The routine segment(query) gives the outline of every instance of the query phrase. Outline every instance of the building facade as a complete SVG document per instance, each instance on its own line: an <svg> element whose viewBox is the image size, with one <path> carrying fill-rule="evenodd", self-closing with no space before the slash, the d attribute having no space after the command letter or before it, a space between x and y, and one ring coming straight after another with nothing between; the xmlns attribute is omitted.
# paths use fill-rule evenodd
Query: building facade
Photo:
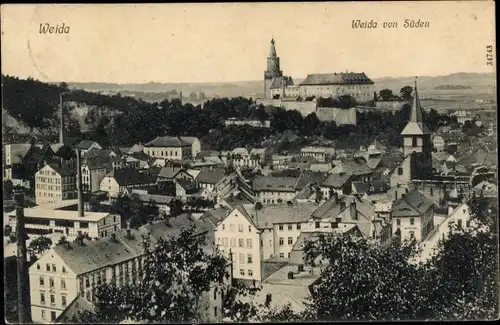
<svg viewBox="0 0 500 325"><path fill-rule="evenodd" d="M64 166L61 167L56 165L46 165L35 174L35 201L37 205L60 202L60 201L70 199L75 199L77 195L76 182L76 176L75 172Z"/></svg>

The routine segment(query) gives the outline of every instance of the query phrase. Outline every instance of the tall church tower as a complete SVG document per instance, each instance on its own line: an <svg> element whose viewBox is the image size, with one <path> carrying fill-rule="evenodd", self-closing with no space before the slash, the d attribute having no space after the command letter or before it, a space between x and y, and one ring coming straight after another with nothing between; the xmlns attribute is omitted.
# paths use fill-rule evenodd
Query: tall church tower
<svg viewBox="0 0 500 325"><path fill-rule="evenodd" d="M432 175L432 155L431 132L423 122L423 116L418 94L416 78L415 83L413 99L413 106L412 104L410 119L408 123L401 133L404 139L404 151L405 161L403 164L405 178L408 183L415 179L422 180L429 179Z"/></svg>
<svg viewBox="0 0 500 325"><path fill-rule="evenodd" d="M280 69L280 63L279 58L276 53L275 44L274 38L273 40L272 38L269 56L267 58L267 69L264 73L264 99L271 99L270 93L270 89L273 79L277 77L281 77L284 75Z"/></svg>

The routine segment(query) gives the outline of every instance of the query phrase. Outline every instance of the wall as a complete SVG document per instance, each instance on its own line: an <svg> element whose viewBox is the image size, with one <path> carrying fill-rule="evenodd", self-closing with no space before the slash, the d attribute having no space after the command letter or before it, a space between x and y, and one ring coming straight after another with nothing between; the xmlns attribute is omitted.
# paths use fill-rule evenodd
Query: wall
<svg viewBox="0 0 500 325"><path fill-rule="evenodd" d="M396 111L401 110L404 105L408 103L407 101L377 101L375 104L377 110L394 111Z"/></svg>
<svg viewBox="0 0 500 325"><path fill-rule="evenodd" d="M294 224L290 223L282 224L283 230L279 230L279 224L274 224L274 230L275 238L274 242L275 246L275 250L274 257L282 259L289 259L288 255L291 251L301 232L301 229L297 229L297 223ZM280 245L279 239L283 237L283 245ZM290 236L292 240L291 244L288 243L288 239ZM292 230L289 230L288 226L291 226ZM283 254L283 257L279 254Z"/></svg>
<svg viewBox="0 0 500 325"><path fill-rule="evenodd" d="M316 115L320 121L334 121L338 125L346 125L348 124L357 125L357 110L355 107L348 109L343 109L331 107L318 107L316 111Z"/></svg>

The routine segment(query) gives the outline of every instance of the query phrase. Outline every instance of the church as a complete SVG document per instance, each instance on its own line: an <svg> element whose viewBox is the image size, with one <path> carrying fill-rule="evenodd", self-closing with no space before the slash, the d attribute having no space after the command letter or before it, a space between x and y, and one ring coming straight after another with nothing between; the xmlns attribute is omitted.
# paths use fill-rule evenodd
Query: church
<svg viewBox="0 0 500 325"><path fill-rule="evenodd" d="M287 76L283 76L283 72L280 68L280 60L276 53L275 40L271 40L270 52L267 61L267 69L264 73L264 99L274 99L305 100L308 98L330 98L328 97L336 98L343 95L350 95L355 98L358 103L362 104L373 100L374 88L374 83L364 72L360 73L349 72L343 73L331 73L309 74L300 84L296 85L291 77Z"/></svg>

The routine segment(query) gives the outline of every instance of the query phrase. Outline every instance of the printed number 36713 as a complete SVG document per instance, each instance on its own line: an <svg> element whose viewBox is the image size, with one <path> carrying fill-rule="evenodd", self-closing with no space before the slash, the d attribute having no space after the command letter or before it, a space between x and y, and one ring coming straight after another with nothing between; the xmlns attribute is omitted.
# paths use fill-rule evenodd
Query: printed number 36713
<svg viewBox="0 0 500 325"><path fill-rule="evenodd" d="M487 66L493 66L493 47L492 45L488 45L487 47L486 45L486 62Z"/></svg>

